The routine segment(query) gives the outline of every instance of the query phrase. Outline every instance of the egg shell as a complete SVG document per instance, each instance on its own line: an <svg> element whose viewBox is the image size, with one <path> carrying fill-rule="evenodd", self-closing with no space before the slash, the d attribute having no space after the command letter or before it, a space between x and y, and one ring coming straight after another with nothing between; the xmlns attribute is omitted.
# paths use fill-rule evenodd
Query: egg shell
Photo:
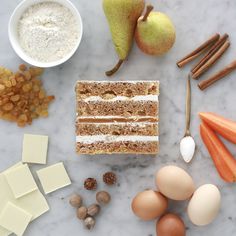
<svg viewBox="0 0 236 236"><path fill-rule="evenodd" d="M208 184L200 186L194 193L193 196L190 201L187 209L188 215L192 223L199 226L203 226L211 223L216 217L219 211L221 203L221 195L219 190L215 185L209 184Z"/></svg>
<svg viewBox="0 0 236 236"><path fill-rule="evenodd" d="M137 216L143 220L152 220L162 215L166 210L168 206L168 200L161 193L151 190L147 190L137 194L133 200L131 206L134 213Z"/></svg>
<svg viewBox="0 0 236 236"><path fill-rule="evenodd" d="M195 189L194 183L192 177L184 170L176 166L167 166L162 168L157 172L156 177L156 184L159 191L168 198L174 200L186 200L190 198L193 193Z"/></svg>
<svg viewBox="0 0 236 236"><path fill-rule="evenodd" d="M186 234L185 225L181 218L178 216L174 214L169 213L161 217L159 221L157 221L156 228L156 230L157 236L185 236Z"/></svg>

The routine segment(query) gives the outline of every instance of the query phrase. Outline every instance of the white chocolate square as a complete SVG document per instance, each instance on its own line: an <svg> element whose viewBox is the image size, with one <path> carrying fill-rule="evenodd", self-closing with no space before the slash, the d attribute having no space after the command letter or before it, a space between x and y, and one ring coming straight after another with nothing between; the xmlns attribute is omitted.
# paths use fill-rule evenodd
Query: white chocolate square
<svg viewBox="0 0 236 236"><path fill-rule="evenodd" d="M45 194L47 194L66 186L70 185L71 183L71 181L66 171L62 162L61 162L39 170L40 171L37 171L38 176L44 190Z"/></svg>
<svg viewBox="0 0 236 236"><path fill-rule="evenodd" d="M15 197L15 198L19 198L32 192L38 189L38 188L33 177L29 168L28 165L22 165L6 172L5 175L7 181Z"/></svg>
<svg viewBox="0 0 236 236"><path fill-rule="evenodd" d="M25 134L24 137L23 142L22 161L22 162L27 163L46 164L47 158L48 140L48 136L37 135Z"/></svg>
<svg viewBox="0 0 236 236"><path fill-rule="evenodd" d="M21 208L18 207L10 202L8 202L2 212L0 216L0 225L10 231L14 233L18 236L24 235L23 234L27 227L30 221L31 221L32 215Z"/></svg>

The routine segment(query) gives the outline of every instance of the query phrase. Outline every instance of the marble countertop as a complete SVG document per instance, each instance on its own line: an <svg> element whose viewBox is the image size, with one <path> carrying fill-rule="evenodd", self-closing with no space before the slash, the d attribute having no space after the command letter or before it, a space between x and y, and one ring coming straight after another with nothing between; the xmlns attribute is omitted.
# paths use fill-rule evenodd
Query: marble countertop
<svg viewBox="0 0 236 236"><path fill-rule="evenodd" d="M161 84L160 111L161 149L158 158L131 155L125 156L96 157L92 158L79 157L75 153L75 136L74 131L75 109L75 102L74 85L77 80L102 80L107 79L104 75L104 71L111 68L116 61L116 57L105 17L102 10L101 1L73 0L81 13L84 25L84 34L80 48L71 60L61 66L46 70L43 76L43 81L49 93L56 96L55 102L51 105L49 118L36 120L33 125L22 129L13 124L0 120L0 167L1 171L21 160L22 139L24 133L45 134L49 136L50 140L48 164L64 161L73 182L71 186L48 195L47 197L51 210L31 224L26 231L25 236L64 236L68 235L99 236L155 236L155 222L143 222L137 219L130 210L130 201L136 193L147 188L154 188L154 174L161 167L168 164L175 164L187 170L193 177L197 186L207 183L214 183L220 188L222 195L222 206L218 217L210 226L196 227L190 222L185 212L186 208L186 202L170 203L169 211L180 214L183 218L187 227L187 235L194 236L224 235L231 236L236 234L236 185L226 184L220 179L210 158L199 136L199 119L197 115L198 111L213 111L236 120L235 92L236 88L235 73L230 76L205 92L198 90L196 82L192 83L193 94L192 111L192 132L197 144L197 153L193 162L187 166L180 158L179 151L179 141L183 135L184 127L184 111L186 78L190 65L181 70L176 67L175 62L215 32L229 33L232 44L230 49L217 64L204 77L213 73L235 59L236 45L236 33L235 29L236 15L236 1L228 0L194 0L190 1L182 0L173 1L169 0L151 1L158 10L165 12L172 18L176 26L177 34L177 40L175 46L167 55L160 58L146 56L135 45L127 61L114 79L131 80L160 80ZM83 190L83 180L88 177L96 177L99 181L99 189L108 190L112 196L112 203L103 209L101 214L97 219L97 225L92 232L87 232L76 218L74 210L68 205L68 197L74 192L79 192L84 196L86 204L94 203L95 198L94 193ZM14 52L10 45L7 34L7 25L10 15L20 0L2 0L0 10L0 65L16 70L21 61ZM118 187L106 188L102 183L102 174L110 169L117 172L119 179ZM236 156L236 146L227 143L231 150ZM34 165L33 170L41 168Z"/></svg>

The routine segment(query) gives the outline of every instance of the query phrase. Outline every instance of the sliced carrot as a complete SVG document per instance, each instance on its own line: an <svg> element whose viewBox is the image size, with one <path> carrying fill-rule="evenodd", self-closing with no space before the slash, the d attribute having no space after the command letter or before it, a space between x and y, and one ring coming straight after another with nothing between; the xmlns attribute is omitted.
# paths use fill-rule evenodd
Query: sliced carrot
<svg viewBox="0 0 236 236"><path fill-rule="evenodd" d="M235 144L236 144L236 122L230 120L216 114L207 112L203 112L199 113L199 115L202 120L203 121L209 125L214 131L218 133L226 139L231 142Z"/></svg>
<svg viewBox="0 0 236 236"><path fill-rule="evenodd" d="M222 178L224 180L227 182L236 182L236 161L232 155L223 143L214 132L206 123L202 123L200 126L200 133L203 141L207 148L219 174Z"/></svg>

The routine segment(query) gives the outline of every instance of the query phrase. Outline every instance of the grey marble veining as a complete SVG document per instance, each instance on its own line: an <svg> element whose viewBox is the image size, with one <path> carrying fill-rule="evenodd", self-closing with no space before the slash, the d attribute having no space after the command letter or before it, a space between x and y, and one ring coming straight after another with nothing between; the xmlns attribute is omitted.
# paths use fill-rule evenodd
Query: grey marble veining
<svg viewBox="0 0 236 236"><path fill-rule="evenodd" d="M88 1L84 0L73 1L81 13L84 25L84 34L80 48L71 60L59 67L47 69L42 78L49 94L56 94L56 101L51 105L49 118L35 121L32 126L21 129L10 123L0 120L0 171L21 160L22 137L24 133L47 134L50 138L48 164L64 161L73 182L72 186L48 195L47 198L51 208L49 212L31 224L26 231L25 236L64 236L69 235L98 236L155 236L155 222L144 222L137 219L130 210L130 203L133 196L138 192L148 188L155 188L154 181L154 174L161 167L168 164L175 164L187 170L193 177L197 186L207 183L214 183L220 188L222 195L222 207L218 217L210 226L200 227L193 226L186 215L186 202L170 202L169 211L180 214L183 218L187 227L187 236L231 236L236 235L236 185L226 184L220 179L208 154L199 136L199 119L197 115L198 111L213 111L236 120L235 92L236 88L235 73L208 90L204 92L199 91L195 82L192 83L193 95L192 133L197 143L197 151L194 161L188 165L180 159L179 148L179 142L184 132L184 110L186 77L190 66L180 70L175 66L176 61L212 34L216 32L229 33L232 44L230 49L216 65L204 77L214 72L235 59L236 45L236 33L235 29L236 15L236 1L228 0L179 0L173 1L169 0L149 1L155 5L156 9L167 13L173 20L176 26L177 34L177 40L173 49L165 56L157 58L144 55L135 45L128 60L114 79L131 80L160 80L161 84L160 110L161 148L160 155L156 158L130 155L126 156L101 157L93 158L78 157L75 153L75 137L74 133L75 103L74 84L79 79L105 80L104 71L111 68L117 60L112 43L106 20L102 10L101 0ZM84 196L86 205L95 201L95 193L83 190L83 180L88 177L96 177L99 181L99 189L106 189L112 194L112 203L103 209L101 214L97 219L97 225L92 232L86 231L75 216L75 211L68 204L68 196L74 192L79 192ZM11 13L20 0L2 0L0 10L0 64L14 70L22 62L16 55L10 45L7 34L7 24ZM117 172L119 179L118 187L107 188L102 183L102 174L110 169ZM236 156L236 147L227 143L231 150ZM40 169L40 166L33 165L32 170Z"/></svg>

